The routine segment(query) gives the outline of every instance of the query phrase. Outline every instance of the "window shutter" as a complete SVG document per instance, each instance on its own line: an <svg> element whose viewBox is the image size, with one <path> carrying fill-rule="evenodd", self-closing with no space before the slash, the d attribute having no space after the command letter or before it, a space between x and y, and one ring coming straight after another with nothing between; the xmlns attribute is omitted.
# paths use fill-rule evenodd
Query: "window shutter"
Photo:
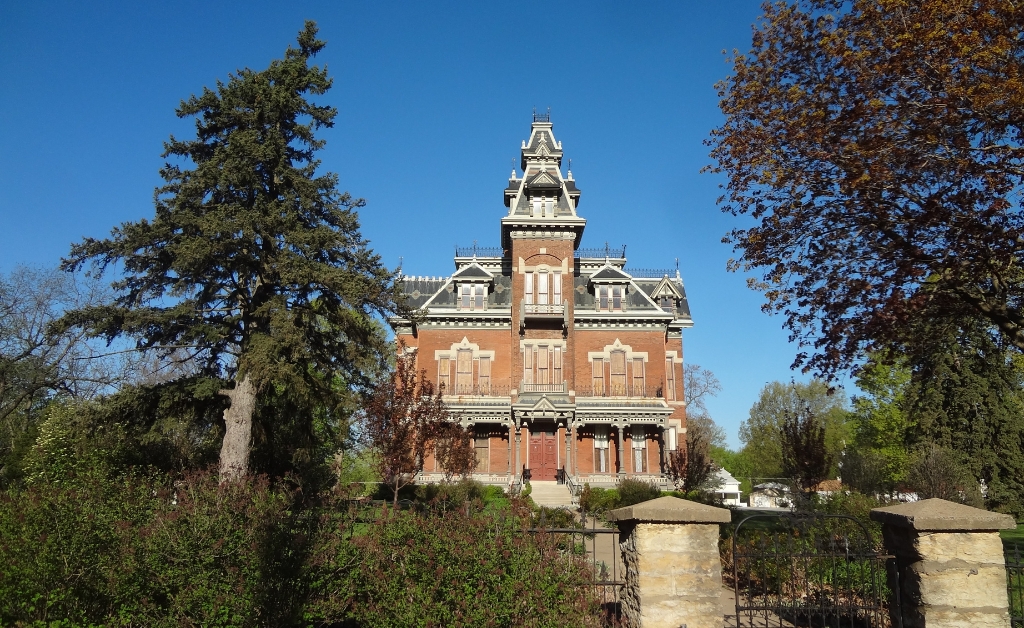
<svg viewBox="0 0 1024 628"><path fill-rule="evenodd" d="M478 386L480 390L480 394L489 394L490 386L491 361L489 357L479 357L479 365Z"/></svg>
<svg viewBox="0 0 1024 628"><path fill-rule="evenodd" d="M442 357L439 360L438 385L444 389L443 391L446 395L450 393L450 361L448 357Z"/></svg>
<svg viewBox="0 0 1024 628"><path fill-rule="evenodd" d="M459 350L457 356L457 373L456 390L457 394L471 394L473 383L473 359L471 350Z"/></svg>

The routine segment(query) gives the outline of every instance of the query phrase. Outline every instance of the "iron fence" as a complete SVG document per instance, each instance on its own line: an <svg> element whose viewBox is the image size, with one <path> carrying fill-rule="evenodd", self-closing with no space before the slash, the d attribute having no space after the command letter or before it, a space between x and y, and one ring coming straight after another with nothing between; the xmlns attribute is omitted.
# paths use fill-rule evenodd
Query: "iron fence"
<svg viewBox="0 0 1024 628"><path fill-rule="evenodd" d="M1012 628L1024 628L1024 562L1022 546L1018 544L1008 543L1004 545L1004 555L1006 568L1008 597Z"/></svg>
<svg viewBox="0 0 1024 628"><path fill-rule="evenodd" d="M735 526L731 539L723 547L724 571L735 592L735 614L729 623L740 628L763 628L797 626L840 628L902 628L897 586L898 570L894 557L881 554L877 549L877 542L860 522L849 516L791 513L787 514L749 516Z"/></svg>
<svg viewBox="0 0 1024 628"><path fill-rule="evenodd" d="M581 512L578 518L574 511L564 508L549 509L541 507L534 525L525 531L532 534L542 533L559 536L558 545L561 551L585 559L589 568L590 581L586 585L595 589L595 594L601 606L602 617L606 625L618 625L621 621L621 593L625 583L625 571L619 547L619 530L605 520L600 512Z"/></svg>

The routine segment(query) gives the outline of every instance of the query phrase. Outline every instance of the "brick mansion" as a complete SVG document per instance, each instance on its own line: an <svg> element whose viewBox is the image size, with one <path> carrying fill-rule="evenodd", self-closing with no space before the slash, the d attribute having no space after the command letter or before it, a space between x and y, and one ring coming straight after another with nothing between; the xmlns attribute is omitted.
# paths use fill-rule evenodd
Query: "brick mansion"
<svg viewBox="0 0 1024 628"><path fill-rule="evenodd" d="M684 444L686 427L683 381L682 329L693 326L679 270L643 271L626 268L625 247L592 249L581 247L586 221L578 211L581 195L570 169L562 176L562 146L555 138L549 116L535 114L528 140L521 145L520 177L514 169L502 196L508 213L500 220L500 248L457 248L451 277L401 277L406 297L417 312L416 320L392 319L397 338L415 358L416 366L441 387L452 415L473 433L478 465L473 477L481 482L506 484L526 478L607 485L625 476L662 480L669 452ZM441 472L432 458L426 459L423 473L427 482Z"/></svg>

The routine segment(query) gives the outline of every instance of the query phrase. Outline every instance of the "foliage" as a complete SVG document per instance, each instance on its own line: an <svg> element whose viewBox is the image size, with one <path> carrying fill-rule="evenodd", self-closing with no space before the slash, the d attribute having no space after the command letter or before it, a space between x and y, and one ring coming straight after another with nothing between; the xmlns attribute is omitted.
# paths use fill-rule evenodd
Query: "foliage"
<svg viewBox="0 0 1024 628"><path fill-rule="evenodd" d="M253 414L263 405L284 401L289 408L317 408L333 414L382 366L387 343L375 315L395 311L397 295L394 278L360 236L357 212L364 203L338 191L336 174L317 174L316 153L325 145L314 133L333 124L336 109L311 103L306 96L324 94L333 84L325 69L308 63L324 46L313 23L307 22L294 47L260 73L246 68L179 105L178 117L196 117L196 139L165 142L164 157L179 160L160 169L165 184L155 192L156 217L119 226L104 241L88 238L73 246L62 267L71 271L91 262L99 273L115 264L125 275L113 284L117 295L112 303L68 312L58 328L79 328L109 340L124 336L136 339L137 347L163 357L185 349L209 377L227 375L236 385L221 392L233 402L225 411L226 430L221 453L221 473L227 480L247 474ZM313 434L313 411L275 414L275 421L304 421L292 432Z"/></svg>
<svg viewBox="0 0 1024 628"><path fill-rule="evenodd" d="M910 484L921 499L938 498L961 503L981 508L984 504L978 481L965 466L959 463L956 453L932 444L918 451L910 470Z"/></svg>
<svg viewBox="0 0 1024 628"><path fill-rule="evenodd" d="M415 500L434 508L448 509L464 507L468 504L478 503L485 507L491 504L507 502L502 487L485 485L475 480L465 478L455 482L427 484L415 487Z"/></svg>
<svg viewBox="0 0 1024 628"><path fill-rule="evenodd" d="M364 431L375 456L378 474L393 493L393 502L397 503L399 490L413 481L415 474L422 469L424 459L438 435L448 435L450 419L449 413L442 399L441 391L436 391L432 382L424 372L417 374L413 356L402 356L396 362L394 371L379 381L369 394L360 415Z"/></svg>
<svg viewBox="0 0 1024 628"><path fill-rule="evenodd" d="M340 450L335 454L332 467L334 471L338 487L343 489L351 496L356 498L370 495L375 491L380 480L376 470L377 464L372 450L366 449L358 450Z"/></svg>
<svg viewBox="0 0 1024 628"><path fill-rule="evenodd" d="M659 488L655 483L633 478L621 478L616 485L616 490L618 497L616 507L624 507L637 504L657 498L661 496L661 492Z"/></svg>
<svg viewBox="0 0 1024 628"><path fill-rule="evenodd" d="M910 462L909 442L912 437L913 424L908 414L907 395L913 374L904 355L880 354L872 357L857 374L857 386L865 393L852 398L853 412L851 418L854 425L854 446L848 449L843 458L842 481L866 493L893 493L906 484Z"/></svg>
<svg viewBox="0 0 1024 628"><path fill-rule="evenodd" d="M5 276L0 276L0 487L21 479L21 460L34 441L39 424L45 417L47 404L56 398L79 401L87 400L114 389L128 381L138 381L154 375L143 363L126 359L121 355L104 355L104 349L90 342L82 330L64 330L55 334L50 327L64 311L101 302L106 294L98 282L54 270L18 266Z"/></svg>
<svg viewBox="0 0 1024 628"><path fill-rule="evenodd" d="M716 475L719 468L712 459L711 454L712 439L716 438L715 431L717 427L709 417L698 415L688 419L685 447L669 453L667 471L676 486L686 491L699 491L710 492L715 489Z"/></svg>
<svg viewBox="0 0 1024 628"><path fill-rule="evenodd" d="M768 478L782 477L783 467L782 427L787 416L806 410L821 418L824 423L826 450L829 455L837 457L849 439L849 414L845 407L845 397L840 388L831 393L827 384L820 380L813 380L807 383L791 383L771 382L763 388L756 403L752 406L748 419L741 424L739 433L744 455L748 459L753 477ZM837 469L831 468L828 476L834 476Z"/></svg>
<svg viewBox="0 0 1024 628"><path fill-rule="evenodd" d="M297 583L303 552L301 527L290 510L290 495L272 487L265 478L220 487L215 474L194 474L172 484L166 477L137 475L110 476L99 470L87 468L68 474L62 483L42 481L0 495L0 623L66 621L76 624L178 626L186 623L215 626L294 625L303 600L287 584Z"/></svg>
<svg viewBox="0 0 1024 628"><path fill-rule="evenodd" d="M795 410L787 413L782 425L782 469L785 476L794 479L799 489L812 490L816 485L829 476L829 472L835 465L835 455L826 448L826 430L823 420L805 404Z"/></svg>
<svg viewBox="0 0 1024 628"><path fill-rule="evenodd" d="M593 625L598 612L587 582L587 565L561 553L554 537L522 533L521 527L530 522L528 509L491 511L480 500L500 501L500 489L467 482L442 486L441 491L460 491L466 499L459 508L441 507L437 499L424 512L380 509L373 515L351 510L344 494L322 494L322 501L307 500L260 475L221 485L215 472L190 473L176 480L164 474L111 474L109 469L80 460L59 475L37 477L25 487L0 492L0 624L162 626L451 625Z"/></svg>
<svg viewBox="0 0 1024 628"><path fill-rule="evenodd" d="M597 626L597 603L591 597L586 563L560 551L553 535L522 533L518 518L495 519L477 510L452 509L421 514L386 507L364 532L348 541L338 539L344 534L320 535L325 543L313 552L316 575L306 618L317 622L340 623L351 619L356 625L380 627L431 626Z"/></svg>
<svg viewBox="0 0 1024 628"><path fill-rule="evenodd" d="M990 1L959 3L937 0L908 3L895 0L799 0L766 4L749 53L732 57L732 75L717 85L726 120L709 141L717 165L709 170L727 175L722 210L756 219L753 227L734 230L727 238L742 254L730 267L762 272L750 285L766 294L765 311L783 314L793 339L812 352L800 351L794 364L827 377L857 362L865 353L920 338L909 323L934 306L951 315L979 316L998 329L1008 343L1024 349L1024 274L1019 269L1019 252L1024 232L1020 192L1024 171L1021 167L1024 45L1022 12L1014 3Z"/></svg>
<svg viewBox="0 0 1024 628"><path fill-rule="evenodd" d="M710 450L711 459L717 465L727 471L740 481L740 488L742 492L749 493L752 488L750 479L755 475L749 457L749 452L745 449L736 451L722 447L712 446Z"/></svg>
<svg viewBox="0 0 1024 628"><path fill-rule="evenodd" d="M908 392L908 407L914 422L913 445L926 449L935 445L951 453L957 466L961 466L977 481L983 481L987 488L987 506L992 509L1024 516L1024 364L1019 353L993 332L988 324L977 319L962 318L953 320L934 319L925 325L928 341L917 346L909 356L914 375L913 385Z"/></svg>
<svg viewBox="0 0 1024 628"><path fill-rule="evenodd" d="M619 507L620 501L619 492L615 489L597 487L591 487L589 483L584 483L579 502L581 510L585 512L601 512L613 509Z"/></svg>
<svg viewBox="0 0 1024 628"><path fill-rule="evenodd" d="M451 482L453 478L457 476L465 479L476 467L477 463L474 445L470 431L455 422L449 421L442 421L432 425L431 439L434 444L434 456L438 465L442 470L446 482Z"/></svg>

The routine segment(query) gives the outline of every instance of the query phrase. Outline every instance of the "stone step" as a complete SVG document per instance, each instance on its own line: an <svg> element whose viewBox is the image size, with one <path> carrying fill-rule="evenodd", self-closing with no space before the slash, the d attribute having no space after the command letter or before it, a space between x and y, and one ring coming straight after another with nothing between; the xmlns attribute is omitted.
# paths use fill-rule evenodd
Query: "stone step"
<svg viewBox="0 0 1024 628"><path fill-rule="evenodd" d="M573 504L572 497L567 486L553 481L531 481L532 492L530 496L537 505L551 508L562 507L572 508Z"/></svg>

